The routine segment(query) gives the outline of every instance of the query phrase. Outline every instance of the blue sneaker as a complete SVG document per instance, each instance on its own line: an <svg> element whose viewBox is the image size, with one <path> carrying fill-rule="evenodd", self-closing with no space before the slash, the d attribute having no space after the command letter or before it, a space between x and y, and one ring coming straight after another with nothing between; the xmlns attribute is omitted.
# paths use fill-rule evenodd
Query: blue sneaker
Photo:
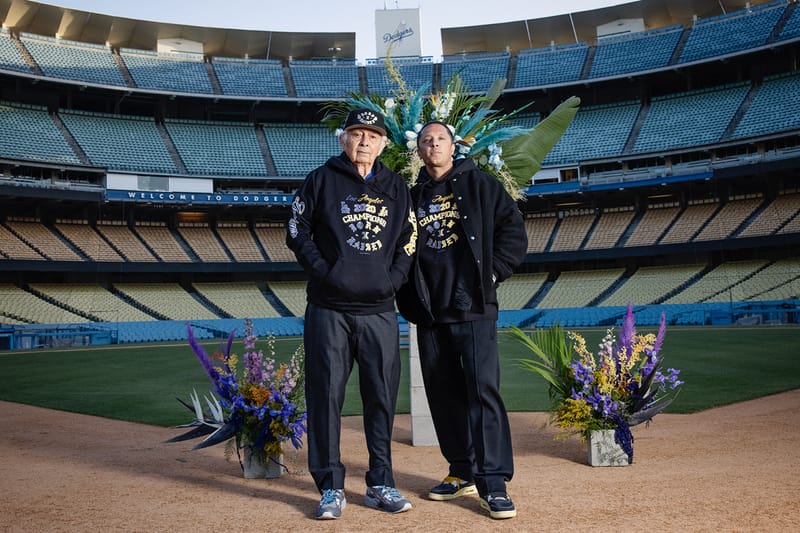
<svg viewBox="0 0 800 533"><path fill-rule="evenodd" d="M447 476L440 484L432 488L428 495L429 499L439 501L445 501L457 498L466 495L478 493L475 483L471 482L452 476Z"/></svg>
<svg viewBox="0 0 800 533"><path fill-rule="evenodd" d="M513 502L506 492L493 492L485 496L480 496L480 503L481 507L489 512L491 518L498 519L504 519L516 517L516 509Z"/></svg>
<svg viewBox="0 0 800 533"><path fill-rule="evenodd" d="M365 504L369 507L393 513L399 513L412 509L412 504L406 499L393 487L381 485L377 486L368 487L365 496Z"/></svg>
<svg viewBox="0 0 800 533"><path fill-rule="evenodd" d="M319 505L315 517L317 519L337 519L341 517L342 510L346 507L346 501L345 494L343 489L326 489L323 490Z"/></svg>

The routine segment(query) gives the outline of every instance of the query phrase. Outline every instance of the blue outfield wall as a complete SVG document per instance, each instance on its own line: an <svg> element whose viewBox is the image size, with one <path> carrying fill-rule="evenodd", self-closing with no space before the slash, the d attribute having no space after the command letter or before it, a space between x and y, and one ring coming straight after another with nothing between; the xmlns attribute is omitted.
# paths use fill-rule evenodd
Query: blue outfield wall
<svg viewBox="0 0 800 533"><path fill-rule="evenodd" d="M237 338L243 337L244 319L231 318L210 320L183 320L100 323L16 325L0 327L0 350L70 347L158 342L182 342L187 340L187 326L191 326L196 338L203 340L227 337L233 329ZM760 325L800 323L800 299L775 301L679 304L661 304L633 306L637 325L643 326L658 325L663 312L667 325L703 326L708 325ZM544 328L558 324L565 328L616 327L621 325L627 306L571 308L503 310L499 312L498 327ZM303 336L303 317L252 318L254 332L258 337ZM399 325L403 346L407 343L408 323L399 316Z"/></svg>

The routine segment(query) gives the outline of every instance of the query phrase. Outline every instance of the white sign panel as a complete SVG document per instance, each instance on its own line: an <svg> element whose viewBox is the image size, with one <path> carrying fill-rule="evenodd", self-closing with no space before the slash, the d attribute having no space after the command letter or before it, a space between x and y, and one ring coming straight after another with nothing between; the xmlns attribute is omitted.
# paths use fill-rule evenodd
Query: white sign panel
<svg viewBox="0 0 800 533"><path fill-rule="evenodd" d="M376 41L376 58L385 58L388 54L392 57L421 56L420 23L419 8L410 9L376 10L375 15ZM386 53L390 47L390 53Z"/></svg>

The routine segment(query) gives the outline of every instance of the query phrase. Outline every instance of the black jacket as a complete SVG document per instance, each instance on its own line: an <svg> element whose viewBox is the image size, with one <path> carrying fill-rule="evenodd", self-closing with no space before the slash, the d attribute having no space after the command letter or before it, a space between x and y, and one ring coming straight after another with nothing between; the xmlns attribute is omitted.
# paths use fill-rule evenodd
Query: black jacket
<svg viewBox="0 0 800 533"><path fill-rule="evenodd" d="M364 181L346 155L342 153L311 172L296 193L292 206L292 216L287 225L287 244L309 276L307 301L326 308L363 314L393 310L396 290L406 281L416 243L416 226L408 188L402 177L391 171L379 161L374 164L372 178Z"/></svg>
<svg viewBox="0 0 800 533"><path fill-rule="evenodd" d="M471 158L456 160L448 178L451 182L454 199L457 205L464 234L469 247L472 264L458 271L459 281L465 290L484 312L488 313L487 306L493 304L495 310L497 305L496 284L511 276L515 267L523 261L527 250L527 237L522 216L516 203L496 178L478 169ZM416 258L407 282L398 293L398 309L408 321L428 326L435 322L427 288L437 280L423 278ZM425 184L432 179L423 167L417 183L410 191L416 209L419 204Z"/></svg>

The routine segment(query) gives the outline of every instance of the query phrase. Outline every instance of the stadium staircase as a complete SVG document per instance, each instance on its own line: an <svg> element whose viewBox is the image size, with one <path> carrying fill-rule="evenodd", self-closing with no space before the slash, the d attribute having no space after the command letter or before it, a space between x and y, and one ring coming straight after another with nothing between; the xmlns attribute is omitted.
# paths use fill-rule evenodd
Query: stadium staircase
<svg viewBox="0 0 800 533"><path fill-rule="evenodd" d="M68 311L76 315L83 317L92 322L102 322L103 320L96 316L66 304L46 294L31 288L29 285L25 284L20 287L27 292L57 307Z"/></svg>
<svg viewBox="0 0 800 533"><path fill-rule="evenodd" d="M357 73L358 77L359 91L363 94L367 94L369 93L367 77L365 69L359 68Z"/></svg>
<svg viewBox="0 0 800 533"><path fill-rule="evenodd" d="M602 216L602 215L595 214L594 218L583 239L579 245L578 244L577 250L582 250L587 244L590 240L592 235L596 228Z"/></svg>
<svg viewBox="0 0 800 533"><path fill-rule="evenodd" d="M87 255L84 251L77 246L64 235L55 227L52 225L47 224L46 226L49 231L53 233L56 237L59 240L63 243L80 257L84 261L93 261L93 259Z"/></svg>
<svg viewBox="0 0 800 533"><path fill-rule="evenodd" d="M579 78L579 79L584 80L588 79L590 76L592 68L592 64L597 50L597 46L592 46L588 48Z"/></svg>
<svg viewBox="0 0 800 533"><path fill-rule="evenodd" d="M129 226L130 231L132 232L135 237L147 250L158 262L163 262L163 260L157 252L136 230L135 226Z"/></svg>
<svg viewBox="0 0 800 533"><path fill-rule="evenodd" d="M699 272L684 282L665 294L660 298L654 301L653 304L660 304L666 301L675 295L681 292L702 278L714 268L714 265L708 264Z"/></svg>
<svg viewBox="0 0 800 533"><path fill-rule="evenodd" d="M258 286L265 298L282 317L294 317L293 313L288 308L269 287L266 283L259 283Z"/></svg>
<svg viewBox="0 0 800 533"><path fill-rule="evenodd" d="M692 31L692 27L686 27L683 31L677 43L668 63L668 65L674 65L678 63L687 42Z"/></svg>
<svg viewBox="0 0 800 533"><path fill-rule="evenodd" d="M60 116L56 113L50 113L50 116L57 128L62 134L70 147L74 152L82 164L91 166L92 162L69 130L63 122Z"/></svg>
<svg viewBox="0 0 800 533"><path fill-rule="evenodd" d="M170 233L173 237L178 243L181 248L187 253L193 263L202 263L202 261L195 251L183 237L180 232L175 230L175 228L170 227L169 229Z"/></svg>
<svg viewBox="0 0 800 533"><path fill-rule="evenodd" d="M776 24L766 41L767 44L773 43L778 37L782 31L785 26L787 22L791 17L794 11L798 6L797 2L791 2L784 11L782 15L779 19Z"/></svg>
<svg viewBox="0 0 800 533"><path fill-rule="evenodd" d="M41 76L45 75L43 71L25 46L16 34L10 33L13 42L22 55L29 66L36 75Z"/></svg>
<svg viewBox="0 0 800 533"><path fill-rule="evenodd" d="M626 282L634 274L637 269L635 266L628 266L624 273L607 288L603 291L593 300L585 307L594 307L598 306Z"/></svg>
<svg viewBox="0 0 800 533"><path fill-rule="evenodd" d="M507 80L516 80L516 73L518 61L518 57L515 55L509 58L508 74ZM506 86L509 88L509 85Z"/></svg>
<svg viewBox="0 0 800 533"><path fill-rule="evenodd" d="M93 232L103 241L107 244L117 253L123 258L127 261L131 261L126 255L123 250L107 237L103 232L99 230L94 225L92 228Z"/></svg>
<svg viewBox="0 0 800 533"><path fill-rule="evenodd" d="M727 293L737 286L751 278L760 272L768 268L771 263L768 263L746 275L737 279L735 282L720 290L715 293L709 295L699 302L701 303L708 301L721 294Z"/></svg>
<svg viewBox="0 0 800 533"><path fill-rule="evenodd" d="M261 241L256 234L252 225L248 225L248 230L253 241L258 248L259 252L265 259L265 261L270 261L269 256Z"/></svg>
<svg viewBox="0 0 800 533"><path fill-rule="evenodd" d="M654 245L657 245L664 236L668 234L672 228L681 218L686 209L686 206L681 206L679 210L675 215L670 223L666 225L662 233L655 238L653 242Z"/></svg>
<svg viewBox="0 0 800 533"><path fill-rule="evenodd" d="M638 113L627 139L623 147L622 152L624 154L630 154L635 146L636 141L643 126L650 108L650 104L649 101L644 101L640 106Z"/></svg>
<svg viewBox="0 0 800 533"><path fill-rule="evenodd" d="M697 228L696 232L691 235L687 240L687 242L693 241L696 237L700 235L706 227L710 225L715 218L723 208L725 204L723 203L718 203L715 209L707 219Z"/></svg>
<svg viewBox="0 0 800 533"><path fill-rule="evenodd" d="M760 82L754 82L737 110L734 114L719 141L726 141L731 139L742 119L749 109L750 105L757 95L762 85Z"/></svg>
<svg viewBox="0 0 800 533"><path fill-rule="evenodd" d="M120 72L127 85L132 88L136 88L137 85L127 66L116 48L112 52L112 57Z"/></svg>
<svg viewBox="0 0 800 533"><path fill-rule="evenodd" d="M209 78L213 92L218 95L223 95L224 93L216 73L211 62L209 60L204 62L205 69Z"/></svg>
<svg viewBox="0 0 800 533"><path fill-rule="evenodd" d="M263 129L260 125L255 125L255 133L258 145L262 154L267 171L271 175L277 176L278 174L275 163L271 153L270 147Z"/></svg>
<svg viewBox="0 0 800 533"><path fill-rule="evenodd" d="M159 121L156 121L156 128L163 141L172 160L175 165L182 174L189 174L188 170L179 153L163 122Z"/></svg>
<svg viewBox="0 0 800 533"><path fill-rule="evenodd" d="M728 238L730 239L738 237L741 232L743 231L770 205L771 201L769 198L765 198L763 202L747 216L737 228L735 228Z"/></svg>
<svg viewBox="0 0 800 533"><path fill-rule="evenodd" d="M559 217L556 219L556 223L551 231L547 241L541 252L546 252L550 251L552 245L558 232L563 219Z"/></svg>
<svg viewBox="0 0 800 533"><path fill-rule="evenodd" d="M441 63L436 63L433 65L433 69L431 85L431 91L437 91L441 90L442 83L441 68Z"/></svg>
<svg viewBox="0 0 800 533"><path fill-rule="evenodd" d="M620 236L620 237L614 246L617 247L622 247L627 241L630 236L639 224L641 220L644 215L644 211L640 211L635 213L634 217Z"/></svg>
<svg viewBox="0 0 800 533"><path fill-rule="evenodd" d="M181 283L182 288L195 300L203 306L218 316L224 318L235 318L229 313L225 311L210 300L197 290L190 284L185 285Z"/></svg>
<svg viewBox="0 0 800 533"><path fill-rule="evenodd" d="M552 279L548 278L539 288L525 305L524 308L535 308L541 301L549 291L555 283L555 279Z"/></svg>
<svg viewBox="0 0 800 533"><path fill-rule="evenodd" d="M209 228L211 232L214 236L228 257L229 261L235 263L237 261L227 244L220 234L219 234L215 225L211 224Z"/></svg>
<svg viewBox="0 0 800 533"><path fill-rule="evenodd" d="M161 321L169 321L170 318L157 312L134 299L129 296L112 285L105 287L108 291L135 308L151 316L156 320Z"/></svg>
<svg viewBox="0 0 800 533"><path fill-rule="evenodd" d="M285 85L287 90L287 94L289 98L296 98L297 94L293 78L290 67L286 65L282 68Z"/></svg>

